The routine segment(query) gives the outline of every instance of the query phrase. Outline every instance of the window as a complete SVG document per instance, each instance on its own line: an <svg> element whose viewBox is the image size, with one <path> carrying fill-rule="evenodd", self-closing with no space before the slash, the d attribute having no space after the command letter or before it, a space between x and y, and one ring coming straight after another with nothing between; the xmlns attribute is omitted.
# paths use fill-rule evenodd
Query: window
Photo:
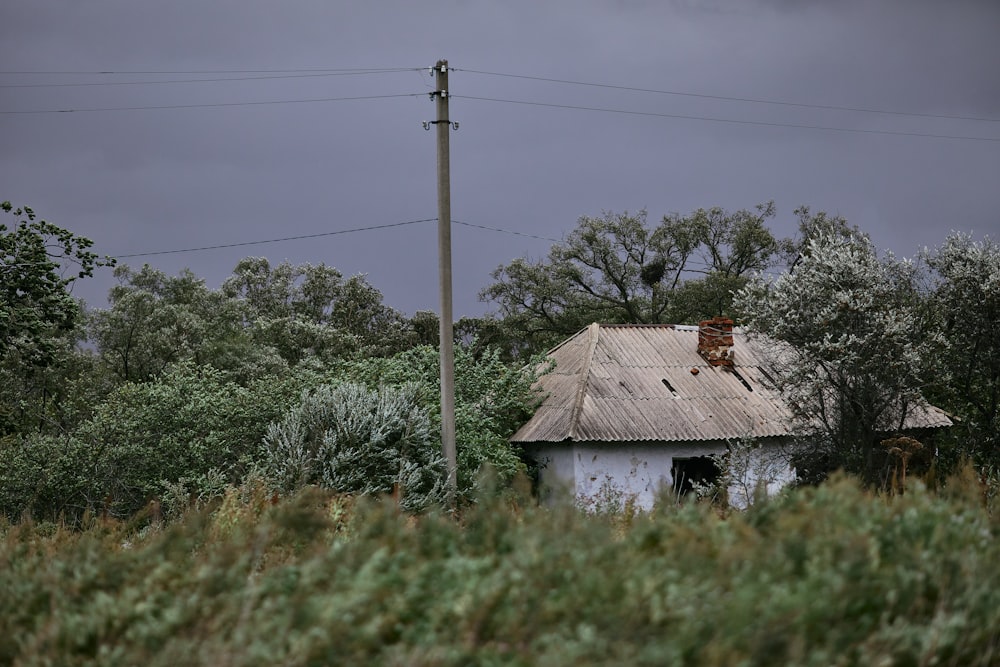
<svg viewBox="0 0 1000 667"><path fill-rule="evenodd" d="M673 458L671 471L673 482L673 493L675 497L685 496L693 492L695 484L705 484L709 485L715 483L719 476L720 472L714 459L708 456L685 458Z"/></svg>

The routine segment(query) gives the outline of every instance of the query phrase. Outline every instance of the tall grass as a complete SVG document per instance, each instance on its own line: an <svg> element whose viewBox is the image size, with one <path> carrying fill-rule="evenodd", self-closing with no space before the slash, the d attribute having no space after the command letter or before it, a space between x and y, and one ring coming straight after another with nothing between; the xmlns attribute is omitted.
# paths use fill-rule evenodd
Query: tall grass
<svg viewBox="0 0 1000 667"><path fill-rule="evenodd" d="M662 665L1000 665L1000 521L986 512L976 480L954 481L936 495L914 486L898 498L874 497L843 478L814 489L804 489L724 519L707 506L688 506L622 519L584 514L570 505L538 509L527 501L484 500L457 518L432 513L417 517L401 514L391 502L367 504L310 490L280 503L257 489L232 490L220 506L159 529L91 519L86 531L71 531L52 525L6 525L0 545L0 664L27 665Z"/></svg>

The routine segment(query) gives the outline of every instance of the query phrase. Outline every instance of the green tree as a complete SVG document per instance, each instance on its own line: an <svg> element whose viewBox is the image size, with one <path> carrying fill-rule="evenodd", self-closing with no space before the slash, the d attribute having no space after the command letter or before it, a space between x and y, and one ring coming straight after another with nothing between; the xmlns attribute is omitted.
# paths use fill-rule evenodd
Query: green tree
<svg viewBox="0 0 1000 667"><path fill-rule="evenodd" d="M850 225L844 217L837 215L830 215L824 211L820 211L814 214L808 206L801 206L794 211L798 219L797 237L793 240L787 240L782 243L782 249L785 255L785 263L790 267L794 267L802 256L809 255L812 242L824 239L840 239L848 243L853 237L866 236L861 229L855 225Z"/></svg>
<svg viewBox="0 0 1000 667"><path fill-rule="evenodd" d="M342 357L388 354L408 346L415 335L401 315L382 303L382 294L358 275L345 280L337 270L327 266L281 264L273 268L265 258L248 258L240 261L220 290L212 290L188 269L173 277L147 265L137 271L123 265L115 271L120 283L109 292L110 308L91 312L89 333L106 365L122 381L145 381L155 377L172 363L187 360L221 369L232 379L245 383L262 376L286 373L288 368L309 359L325 363Z"/></svg>
<svg viewBox="0 0 1000 667"><path fill-rule="evenodd" d="M102 259L90 250L93 242L38 218L30 207L15 208L5 200L0 205L0 211L13 217L14 223L0 223L0 435L20 432L49 430L63 426L68 417L60 404L70 384L87 364L74 349L80 337L81 304L70 294L75 281L92 275L96 267L113 264L110 258Z"/></svg>
<svg viewBox="0 0 1000 667"><path fill-rule="evenodd" d="M773 280L757 277L735 295L741 322L748 333L763 335L771 353L778 382L810 447L798 464L800 476L806 478L840 467L861 475L870 484L878 483L881 470L876 443L887 433L896 432L920 402L933 347L920 309L914 264L887 256L881 259L867 236L820 233L809 242L796 267Z"/></svg>
<svg viewBox="0 0 1000 667"><path fill-rule="evenodd" d="M553 245L546 260L535 262L519 258L493 272L494 283L482 291L481 299L497 303L502 316L529 337L552 343L594 321L615 321L633 323L660 322L670 305L669 293L679 282L688 260L697 244L694 230L684 222L665 222L654 229L649 229L645 210L634 215L605 213L601 218L582 217L565 242Z"/></svg>
<svg viewBox="0 0 1000 667"><path fill-rule="evenodd" d="M454 323L454 341L456 346L462 346L476 359L487 353L496 353L505 362L523 361L525 354L530 352L518 332L514 331L508 322L492 315L479 316L464 316ZM413 348L425 345L435 347L439 345L439 319L436 313L429 311L418 311L408 321Z"/></svg>
<svg viewBox="0 0 1000 667"><path fill-rule="evenodd" d="M93 242L38 218L30 207L14 208L8 200L0 204L0 210L17 218L14 225L0 224L0 356L15 351L28 363L44 364L50 361L59 337L73 330L80 316L80 306L70 293L72 285L77 279L91 276L95 267L113 263L110 259L102 260L90 250Z"/></svg>
<svg viewBox="0 0 1000 667"><path fill-rule="evenodd" d="M242 326L240 304L219 291L208 289L203 280L186 269L174 278L145 264L139 271L120 265L114 272L120 283L109 292L110 308L90 311L88 327L90 340L95 343L104 362L120 381L146 381L160 375L170 364L186 360L199 364L209 364L242 379L280 371L285 364L274 350L257 346Z"/></svg>
<svg viewBox="0 0 1000 667"><path fill-rule="evenodd" d="M0 435L22 436L32 433L64 433L70 431L91 414L93 407L105 397L116 384L93 353L77 345L82 332L77 331L50 341L52 345L48 363L44 365L28 363L16 353L9 353L0 359Z"/></svg>
<svg viewBox="0 0 1000 667"><path fill-rule="evenodd" d="M774 215L774 203L766 203L751 211L728 212L720 208L700 209L687 216L666 215L656 227L649 226L645 210L634 215L605 213L601 218L582 217L565 242L555 244L544 261L517 259L493 272L494 283L482 291L480 299L496 303L501 317L529 352L540 351L594 321L637 324L689 322L713 314L728 314L732 291L743 285L749 274L772 265L787 244L774 238L764 222Z"/></svg>
<svg viewBox="0 0 1000 667"><path fill-rule="evenodd" d="M382 303L382 294L360 275L346 279L334 268L323 264L294 266L286 262L273 267L266 258L251 257L240 261L222 287L223 294L241 303L243 323L258 343L272 347L291 365L311 356L326 361L341 357L363 354L387 355L409 346L410 335L404 316Z"/></svg>

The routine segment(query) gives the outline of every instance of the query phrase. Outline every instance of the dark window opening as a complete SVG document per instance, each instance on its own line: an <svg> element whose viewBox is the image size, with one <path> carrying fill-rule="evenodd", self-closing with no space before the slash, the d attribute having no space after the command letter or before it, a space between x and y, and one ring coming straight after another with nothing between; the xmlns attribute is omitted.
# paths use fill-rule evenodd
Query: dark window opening
<svg viewBox="0 0 1000 667"><path fill-rule="evenodd" d="M739 372L735 369L731 369L731 371L736 378L741 382L748 391L753 392L753 388L751 386Z"/></svg>
<svg viewBox="0 0 1000 667"><path fill-rule="evenodd" d="M672 464L673 493L675 497L681 497L693 492L695 485L710 485L716 482L720 474L719 469L714 459L708 456L686 458L674 458Z"/></svg>
<svg viewBox="0 0 1000 667"><path fill-rule="evenodd" d="M673 397L679 397L679 394L666 378L662 378L662 382L671 393Z"/></svg>

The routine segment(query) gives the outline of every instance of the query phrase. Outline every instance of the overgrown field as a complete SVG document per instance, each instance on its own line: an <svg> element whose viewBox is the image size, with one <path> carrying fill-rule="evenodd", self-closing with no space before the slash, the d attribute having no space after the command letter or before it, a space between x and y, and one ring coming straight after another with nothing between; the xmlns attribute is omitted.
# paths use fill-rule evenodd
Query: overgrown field
<svg viewBox="0 0 1000 667"><path fill-rule="evenodd" d="M912 487L904 496L876 498L846 479L803 490L724 518L709 506L672 507L641 517L587 515L570 506L539 509L526 500L484 500L458 518L432 514L416 517L401 514L391 501L372 505L308 490L280 503L262 491L232 489L220 506L159 528L137 519L132 525L92 518L86 530L73 531L51 524L5 526L0 544L0 664L27 665L680 665L1000 665L1000 519L986 510L981 490L971 477L934 493Z"/></svg>

